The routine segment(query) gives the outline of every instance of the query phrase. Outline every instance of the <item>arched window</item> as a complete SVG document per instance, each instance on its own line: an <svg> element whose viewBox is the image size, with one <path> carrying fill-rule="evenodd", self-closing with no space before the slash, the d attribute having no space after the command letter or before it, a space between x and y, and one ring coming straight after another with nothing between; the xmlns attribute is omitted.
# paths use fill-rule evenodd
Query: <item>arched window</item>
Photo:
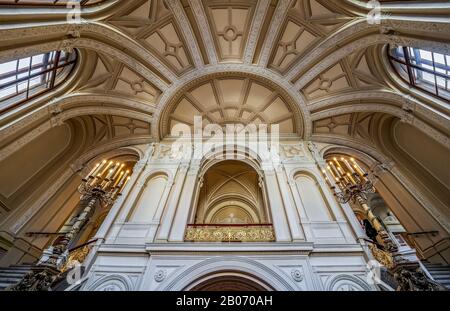
<svg viewBox="0 0 450 311"><path fill-rule="evenodd" d="M77 51L68 53L63 51L54 51L48 53L40 54L15 60L0 64L0 113L12 108L26 101L54 88L63 82L71 72L76 62L77 56Z"/></svg>
<svg viewBox="0 0 450 311"><path fill-rule="evenodd" d="M82 6L87 6L97 4L104 1L105 0L0 0L0 5L11 5L34 6L67 6L71 7L78 4L78 3Z"/></svg>
<svg viewBox="0 0 450 311"><path fill-rule="evenodd" d="M450 101L450 55L438 53L416 48L408 47L399 47L391 49L390 48L389 57L393 66L401 77L411 85Z"/></svg>

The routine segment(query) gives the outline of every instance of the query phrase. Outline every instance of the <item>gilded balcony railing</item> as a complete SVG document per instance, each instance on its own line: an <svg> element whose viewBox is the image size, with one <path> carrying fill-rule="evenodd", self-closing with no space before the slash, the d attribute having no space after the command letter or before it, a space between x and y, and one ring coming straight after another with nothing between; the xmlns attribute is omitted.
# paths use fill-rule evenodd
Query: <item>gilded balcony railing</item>
<svg viewBox="0 0 450 311"><path fill-rule="evenodd" d="M239 224L215 225L200 225L197 224L193 225L187 225L185 236L185 241L194 242L270 242L275 241L275 236L272 224L247 224L243 225Z"/></svg>
<svg viewBox="0 0 450 311"><path fill-rule="evenodd" d="M98 241L98 239L90 241L89 242L79 246L69 251L69 255L64 265L60 270L63 273L73 268L78 264L82 264L85 260L88 255L94 244L94 243Z"/></svg>

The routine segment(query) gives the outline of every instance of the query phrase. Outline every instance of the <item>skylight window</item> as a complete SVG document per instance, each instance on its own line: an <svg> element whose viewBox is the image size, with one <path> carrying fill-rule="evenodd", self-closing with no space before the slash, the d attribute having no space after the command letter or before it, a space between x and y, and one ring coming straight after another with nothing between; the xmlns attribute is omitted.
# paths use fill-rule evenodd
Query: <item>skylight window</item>
<svg viewBox="0 0 450 311"><path fill-rule="evenodd" d="M416 48L408 47L399 47L390 50L389 56L393 66L404 80L405 80L411 85L450 101L450 55L447 55Z"/></svg>
<svg viewBox="0 0 450 311"><path fill-rule="evenodd" d="M0 113L10 109L24 102L56 87L66 79L72 70L77 58L76 52L68 53L61 51L55 51L47 53L41 54L2 63L0 65Z"/></svg>

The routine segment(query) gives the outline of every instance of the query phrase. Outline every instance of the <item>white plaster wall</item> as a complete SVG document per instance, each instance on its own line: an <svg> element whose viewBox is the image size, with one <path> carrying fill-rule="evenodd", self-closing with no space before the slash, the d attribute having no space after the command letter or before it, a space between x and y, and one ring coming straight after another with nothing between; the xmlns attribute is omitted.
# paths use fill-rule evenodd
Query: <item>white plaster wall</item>
<svg viewBox="0 0 450 311"><path fill-rule="evenodd" d="M154 217L161 200L167 180L164 176L155 176L146 184L142 194L140 197L130 218L130 222L136 222L140 223L145 222L151 222Z"/></svg>
<svg viewBox="0 0 450 311"><path fill-rule="evenodd" d="M300 175L296 177L296 182L297 186L302 202L305 207L306 211L306 215L310 221L332 221L333 218L325 201L316 184L316 181L310 177L305 175Z"/></svg>
<svg viewBox="0 0 450 311"><path fill-rule="evenodd" d="M190 287L196 281L208 276L226 272L233 272L246 274L258 279L278 291L303 291L312 290L316 291L355 290L360 291L377 290L374 286L370 285L370 280L364 259L360 254L348 254L343 256L318 255L311 257L305 254L301 255L273 254L228 254L224 253L215 255L207 254L197 254L187 251L183 253L149 255L145 253L138 254L102 255L98 257L90 272L89 277L82 287L82 291L111 290L122 291L126 290L149 291L180 291Z"/></svg>
<svg viewBox="0 0 450 311"><path fill-rule="evenodd" d="M82 290L182 290L201 276L226 270L231 270L249 274L266 282L278 290L374 290L366 281L367 271L364 249L357 242L350 223L354 225L353 215L336 202L322 177L316 160L302 142L288 142L281 150L295 149L295 155L291 156L288 152L282 153L281 163L273 169L262 169L268 191L270 211L278 241L269 243L239 243L245 250L232 248L237 246L226 243L184 243L184 232L195 204L196 185L200 168L199 162L173 158L166 144L155 144L153 153L137 167L121 201L117 203L115 221L101 231L107 232L105 243L99 246L87 264L88 271ZM167 177L167 181L154 180L162 171ZM179 247L171 251L170 247Z"/></svg>

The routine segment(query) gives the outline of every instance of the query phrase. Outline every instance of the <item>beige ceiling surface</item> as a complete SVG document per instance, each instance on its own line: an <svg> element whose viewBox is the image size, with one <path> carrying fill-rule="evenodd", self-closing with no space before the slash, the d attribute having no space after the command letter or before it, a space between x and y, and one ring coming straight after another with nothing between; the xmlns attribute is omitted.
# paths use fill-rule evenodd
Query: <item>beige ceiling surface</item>
<svg viewBox="0 0 450 311"><path fill-rule="evenodd" d="M44 21L37 25L33 19L39 18L39 11L15 18L26 22L19 34L14 26L0 30L0 56L21 54L24 45L29 44L32 52L45 48L40 42L46 38L57 48L78 48L82 55L73 86L66 86L54 100L58 113L89 106L90 114L115 116L147 122L147 125L123 122L115 131L121 135L146 133L150 140L160 140L169 135L174 125L182 124L192 127L195 116L201 116L204 127L208 124L279 124L281 133L306 139L321 137L325 139L335 136L359 139L369 144L367 129L373 113L386 113L419 125L421 129L444 145L448 145L448 109L434 105L432 109L423 108L430 103L429 98L415 93L409 88L399 84L384 56L386 43L414 44L428 46L426 41L420 41L429 35L436 49L449 43L450 31L449 27L415 19L400 7L388 15L392 23L370 24L363 18L367 12L353 2L345 0L143 0L118 1L110 0L83 12L83 23L63 25L66 17L62 14L58 23L52 20ZM421 39L414 35L420 31ZM7 21L14 17L4 16ZM19 36L24 42L17 43Z"/></svg>
<svg viewBox="0 0 450 311"><path fill-rule="evenodd" d="M210 124L217 124L221 125L238 123L259 125L260 124L278 124L281 133L293 133L296 131L294 114L290 106L278 92L255 81L247 78L226 78L222 79L213 79L184 93L180 101L174 104L169 117L169 129L181 123L194 127L194 116L198 116L202 117L203 126Z"/></svg>

